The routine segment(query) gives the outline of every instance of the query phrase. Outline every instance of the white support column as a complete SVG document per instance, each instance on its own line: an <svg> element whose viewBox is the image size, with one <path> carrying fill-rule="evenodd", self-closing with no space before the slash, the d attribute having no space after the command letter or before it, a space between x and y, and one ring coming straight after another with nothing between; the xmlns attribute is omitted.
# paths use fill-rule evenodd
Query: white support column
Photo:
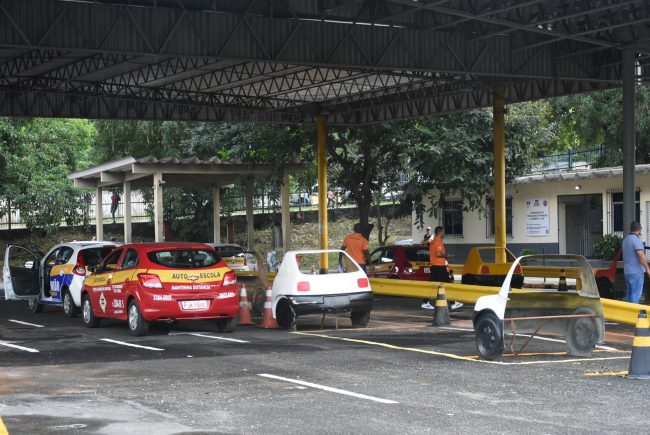
<svg viewBox="0 0 650 435"><path fill-rule="evenodd" d="M213 239L214 243L221 243L220 229L221 227L221 216L220 218L221 208L220 187L216 185L213 189Z"/></svg>
<svg viewBox="0 0 650 435"><path fill-rule="evenodd" d="M247 248L250 252L254 250L254 225L253 202L253 195L254 181L250 179L246 181L245 192L246 219L247 227Z"/></svg>
<svg viewBox="0 0 650 435"><path fill-rule="evenodd" d="M96 240L100 241L103 240L103 208L102 193L103 191L101 187L97 187L95 192L96 206L95 210L96 230Z"/></svg>
<svg viewBox="0 0 650 435"><path fill-rule="evenodd" d="M163 205L163 184L162 173L157 172L153 176L154 204L154 238L155 242L164 242L164 228Z"/></svg>
<svg viewBox="0 0 650 435"><path fill-rule="evenodd" d="M124 243L132 243L132 219L131 196L131 181L124 181L123 187L124 223L123 221L124 229Z"/></svg>
<svg viewBox="0 0 650 435"><path fill-rule="evenodd" d="M290 204L289 181L289 173L285 170L283 174L283 180L281 188L281 202L282 206L281 211L282 243L285 254L290 248Z"/></svg>

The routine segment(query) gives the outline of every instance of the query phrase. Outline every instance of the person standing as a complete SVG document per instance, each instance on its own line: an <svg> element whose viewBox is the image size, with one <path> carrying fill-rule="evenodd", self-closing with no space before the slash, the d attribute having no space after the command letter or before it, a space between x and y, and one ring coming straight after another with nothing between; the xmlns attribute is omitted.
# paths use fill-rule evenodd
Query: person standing
<svg viewBox="0 0 650 435"><path fill-rule="evenodd" d="M443 242L445 231L441 225L434 228L434 236L429 244L430 262L430 281L435 282L450 283L452 281L448 267L448 260L450 256L446 253L446 249ZM430 300L424 300L420 308L434 310L435 306L431 305ZM454 302L449 309L457 309L463 306L463 304L459 302Z"/></svg>
<svg viewBox="0 0 650 435"><path fill-rule="evenodd" d="M427 226L421 244L428 247L433 237L433 235L431 231L431 227L429 226Z"/></svg>
<svg viewBox="0 0 650 435"><path fill-rule="evenodd" d="M344 238L341 250L346 252L354 261L358 263L362 270L365 272L367 271L367 265L370 261L369 246L369 242L361 233L361 225L357 222L352 230L355 230ZM339 253L339 268L343 268L343 254Z"/></svg>
<svg viewBox="0 0 650 435"><path fill-rule="evenodd" d="M111 198L111 213L114 225L116 223L115 216L115 215L117 211L120 199L119 195L118 195L117 191L113 191Z"/></svg>
<svg viewBox="0 0 650 435"><path fill-rule="evenodd" d="M645 256L645 248L640 236L642 228L639 222L635 221L631 223L630 232L624 239L622 243L622 252L624 264L624 273L626 286L625 302L639 303L643 291L644 279L644 273L650 274L650 268Z"/></svg>

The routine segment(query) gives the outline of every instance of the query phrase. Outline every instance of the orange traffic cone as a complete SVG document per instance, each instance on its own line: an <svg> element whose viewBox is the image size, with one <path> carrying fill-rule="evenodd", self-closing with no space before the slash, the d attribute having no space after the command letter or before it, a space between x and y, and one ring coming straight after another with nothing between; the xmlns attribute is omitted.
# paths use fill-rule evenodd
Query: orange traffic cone
<svg viewBox="0 0 650 435"><path fill-rule="evenodd" d="M272 308L272 290L270 286L266 291L266 299L264 305L262 320L261 324L257 326L265 329L280 329L279 325L273 317Z"/></svg>
<svg viewBox="0 0 650 435"><path fill-rule="evenodd" d="M252 325L256 324L252 321L251 309L247 296L247 292L245 284L242 284L240 292L240 308L238 316L238 325Z"/></svg>

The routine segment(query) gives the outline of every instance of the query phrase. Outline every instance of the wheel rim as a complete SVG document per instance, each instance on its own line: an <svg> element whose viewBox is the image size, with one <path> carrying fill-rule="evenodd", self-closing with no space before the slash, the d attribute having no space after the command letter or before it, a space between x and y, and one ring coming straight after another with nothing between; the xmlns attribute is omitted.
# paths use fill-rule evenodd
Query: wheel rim
<svg viewBox="0 0 650 435"><path fill-rule="evenodd" d="M68 314L71 312L71 305L70 296L68 292L66 292L64 296L63 307L64 307L64 311L67 315Z"/></svg>
<svg viewBox="0 0 650 435"><path fill-rule="evenodd" d="M83 305L83 316L84 322L89 323L90 323L91 319L91 308L90 303L88 299L85 299Z"/></svg>
<svg viewBox="0 0 650 435"><path fill-rule="evenodd" d="M139 314L137 308L135 304L132 304L129 310L129 325L131 330L135 330L137 329Z"/></svg>
<svg viewBox="0 0 650 435"><path fill-rule="evenodd" d="M496 333L495 329L489 324L484 324L480 329L479 342L479 346L482 352L488 352L493 349L497 340Z"/></svg>

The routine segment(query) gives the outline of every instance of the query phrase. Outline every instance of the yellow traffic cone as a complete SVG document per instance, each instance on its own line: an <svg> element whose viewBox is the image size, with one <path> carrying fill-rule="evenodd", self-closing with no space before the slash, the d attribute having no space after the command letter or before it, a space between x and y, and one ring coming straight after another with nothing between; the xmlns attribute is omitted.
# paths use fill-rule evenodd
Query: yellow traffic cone
<svg viewBox="0 0 650 435"><path fill-rule="evenodd" d="M633 379L650 379L650 323L648 320L646 310L640 310L636 326L631 358L628 373L628 378Z"/></svg>
<svg viewBox="0 0 650 435"><path fill-rule="evenodd" d="M434 316L432 326L446 326L450 325L449 312L445 289L442 281L439 286L436 299L435 306Z"/></svg>

